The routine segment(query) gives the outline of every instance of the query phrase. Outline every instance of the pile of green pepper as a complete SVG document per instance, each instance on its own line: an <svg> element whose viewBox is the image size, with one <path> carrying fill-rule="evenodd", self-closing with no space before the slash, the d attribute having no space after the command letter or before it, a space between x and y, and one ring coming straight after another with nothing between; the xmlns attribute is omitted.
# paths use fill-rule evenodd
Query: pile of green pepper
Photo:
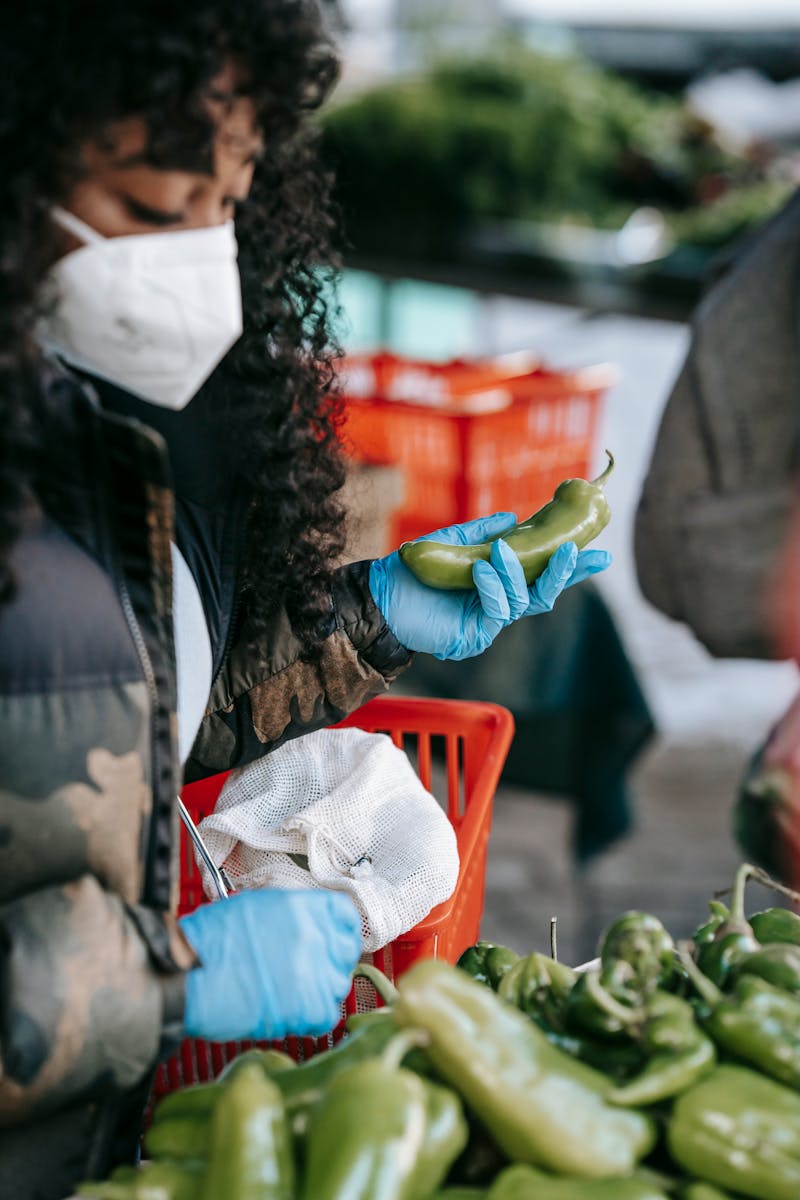
<svg viewBox="0 0 800 1200"><path fill-rule="evenodd" d="M506 947L481 942L465 951L456 968L434 959L416 964L394 986L372 968L365 968L387 1006L350 1019L348 1037L334 1049L299 1066L278 1051L251 1051L234 1060L216 1082L174 1092L159 1105L145 1139L143 1166L119 1169L105 1182L84 1184L80 1195L105 1200L459 1200L718 1200L738 1196L761 1200L800 1200L800 916L780 907L744 918L746 880L762 873L744 865L737 875L730 906L712 900L710 919L696 930L693 942L676 948L662 923L648 913L624 913L604 932L593 967L576 971L544 954L519 955Z"/></svg>
<svg viewBox="0 0 800 1200"><path fill-rule="evenodd" d="M652 1112L665 1134L659 1153L666 1151L675 1169L697 1177L691 1184L676 1176L666 1190L687 1200L715 1200L728 1194L771 1200L800 1194L800 916L785 908L773 908L745 918L745 885L754 877L784 892L789 891L746 863L738 870L729 907L712 898L709 919L697 928L690 944L676 948L657 917L643 913L625 913L614 921L599 941L599 965L578 974L538 952L517 959L496 983L486 974L483 981L524 1012L552 1043L604 1072L610 1083L605 1099L610 1103ZM517 1169L508 1173L508 1200L530 1196L534 1200L563 1194L538 1187ZM463 955L458 966L480 979L474 967L480 944ZM490 1191L491 1200L504 1200L506 1191ZM575 1189L575 1199L594 1193ZM502 949L493 947L493 962Z"/></svg>

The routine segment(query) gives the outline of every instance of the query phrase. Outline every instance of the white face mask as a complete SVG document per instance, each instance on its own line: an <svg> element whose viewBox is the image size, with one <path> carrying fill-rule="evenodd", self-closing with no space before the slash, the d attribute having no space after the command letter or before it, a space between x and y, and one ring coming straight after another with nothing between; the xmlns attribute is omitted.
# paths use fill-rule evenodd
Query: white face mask
<svg viewBox="0 0 800 1200"><path fill-rule="evenodd" d="M63 209L53 209L53 219L86 243L54 264L47 276L45 301L50 306L36 329L40 343L72 364L108 380L150 402L175 410L183 409L242 333L241 291L233 222L207 228L106 238Z"/></svg>

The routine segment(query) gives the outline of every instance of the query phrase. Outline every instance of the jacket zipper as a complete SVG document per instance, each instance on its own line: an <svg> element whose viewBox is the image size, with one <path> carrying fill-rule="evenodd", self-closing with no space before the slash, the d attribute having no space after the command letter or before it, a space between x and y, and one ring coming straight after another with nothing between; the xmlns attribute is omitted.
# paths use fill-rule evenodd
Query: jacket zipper
<svg viewBox="0 0 800 1200"><path fill-rule="evenodd" d="M154 830L160 818L157 808L156 798L159 776L159 753L158 724L159 700L158 686L152 660L131 600L114 540L110 534L107 515L104 511L100 516L99 524L105 544L105 556L110 568L126 623L138 656L150 702L150 759L153 802L145 854L143 900L152 903L158 898L147 894L151 891L150 879L152 863ZM78 377L64 365L60 363L61 370L75 382L89 402L96 418L101 418L102 410L96 391L90 383ZM106 459L102 453L99 458L102 475L107 484ZM97 457L97 437L93 437L92 454Z"/></svg>
<svg viewBox="0 0 800 1200"><path fill-rule="evenodd" d="M152 745L156 744L156 717L158 702L158 690L151 659L130 599L126 584L119 574L117 581L120 599L124 614L140 660L151 702L151 723Z"/></svg>

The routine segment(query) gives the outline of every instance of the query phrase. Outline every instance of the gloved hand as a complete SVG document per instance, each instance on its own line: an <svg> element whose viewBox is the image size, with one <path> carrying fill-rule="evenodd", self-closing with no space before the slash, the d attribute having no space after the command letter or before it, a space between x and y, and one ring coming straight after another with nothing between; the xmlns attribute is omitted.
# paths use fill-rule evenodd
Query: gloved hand
<svg viewBox="0 0 800 1200"><path fill-rule="evenodd" d="M338 1024L340 1003L351 990L351 973L361 954L361 919L346 893L323 890L252 890L201 907L180 920L182 929L202 964L186 973L184 1025L187 1035L214 1041L281 1038L287 1034L322 1035Z"/></svg>
<svg viewBox="0 0 800 1200"><path fill-rule="evenodd" d="M372 596L394 635L408 650L428 652L440 659L460 660L482 653L504 627L521 617L550 611L563 590L607 568L612 559L607 552L596 550L579 551L573 542L559 547L538 579L528 589L520 562L510 547L500 538L492 544L490 562L479 561L472 567L476 591L441 591L422 584L401 561L397 551L371 563L369 583ZM501 513L441 529L421 539L456 544L479 544L516 525L514 513Z"/></svg>

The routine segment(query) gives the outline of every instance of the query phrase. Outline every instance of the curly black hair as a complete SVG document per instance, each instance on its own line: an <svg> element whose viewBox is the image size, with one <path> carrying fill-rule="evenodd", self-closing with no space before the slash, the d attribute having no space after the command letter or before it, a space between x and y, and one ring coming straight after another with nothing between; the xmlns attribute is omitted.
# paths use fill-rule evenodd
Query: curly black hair
<svg viewBox="0 0 800 1200"><path fill-rule="evenodd" d="M344 520L336 495L345 477L337 436L341 405L334 386L336 350L331 332L330 278L335 266L330 178L318 159L313 113L329 92L338 68L314 0L61 0L28 0L6 19L0 46L0 157L6 182L0 228L0 592L14 589L9 554L23 524L36 440L36 348L30 336L38 295L55 247L50 211L80 175L80 143L102 139L114 122L135 115L146 120L149 159L156 166L195 169L198 159L210 161L214 130L203 99L225 63L235 62L242 89L253 99L267 154L258 166L249 199L236 218L245 333L214 375L225 396L226 439L237 471L252 495L244 583L252 644L279 603L285 605L308 654L313 656L320 620L327 607L332 565L343 550Z"/></svg>

